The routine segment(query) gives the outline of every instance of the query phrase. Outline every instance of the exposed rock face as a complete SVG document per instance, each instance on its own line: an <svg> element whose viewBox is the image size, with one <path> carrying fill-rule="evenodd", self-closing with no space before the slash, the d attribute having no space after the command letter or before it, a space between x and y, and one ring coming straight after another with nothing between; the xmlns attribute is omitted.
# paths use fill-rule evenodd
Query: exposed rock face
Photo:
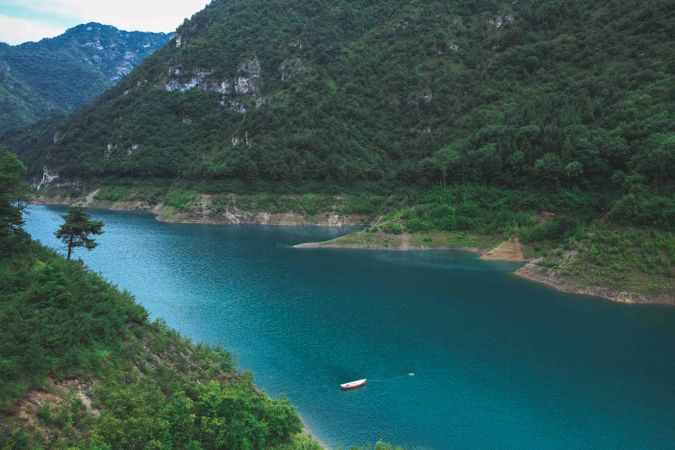
<svg viewBox="0 0 675 450"><path fill-rule="evenodd" d="M199 200L190 206L189 211L183 211L168 216L164 216L165 205L140 200L115 202L98 200L96 196L99 191L77 180L61 183L65 186L81 194L74 197L54 196L54 191L50 191L33 199L34 204L78 205L90 207L96 207L126 211L148 211L154 213L159 221L177 223L203 223L227 225L240 224L255 224L289 226L300 225L316 225L333 227L356 226L365 226L369 221L367 217L353 214L346 214L338 211L328 212L323 212L312 215L292 211L284 212L250 211L241 209L236 206L236 194L231 194L232 202L228 204L224 211L219 208L215 212L213 204L213 196L204 193Z"/></svg>
<svg viewBox="0 0 675 450"><path fill-rule="evenodd" d="M250 60L239 65L238 74L235 84L235 91L239 94L250 94L254 96L258 94L258 87L262 71L260 62L257 56L253 56Z"/></svg>
<svg viewBox="0 0 675 450"><path fill-rule="evenodd" d="M252 212L239 209L235 206L228 206L224 212L216 213L210 210L211 200L208 195L203 195L201 200L190 213L181 213L171 217L164 217L161 213L161 206L154 210L159 213L158 220L167 222L180 223L204 223L228 225L243 224L253 224L287 226L304 225L317 225L333 227L339 227L357 225L365 225L365 218L360 216L326 212L310 216L309 215L292 212L276 213L261 211Z"/></svg>
<svg viewBox="0 0 675 450"><path fill-rule="evenodd" d="M496 247L488 251L481 256L481 259L487 260L506 261L523 261L525 260L519 239L517 238L510 239L500 244Z"/></svg>
<svg viewBox="0 0 675 450"><path fill-rule="evenodd" d="M194 69L191 77L184 81L180 81L184 76L184 72L181 66L172 66L169 70L169 74L170 80L164 84L164 89L169 92L177 91L184 92L193 89L199 89L224 94L230 94L233 90L232 84L228 79L219 80L212 76L212 71L201 68Z"/></svg>
<svg viewBox="0 0 675 450"><path fill-rule="evenodd" d="M415 107L430 103L433 99L433 94L431 91L427 90L428 91L416 92L411 93L408 97L408 105Z"/></svg>
<svg viewBox="0 0 675 450"><path fill-rule="evenodd" d="M247 94L254 90L254 86L251 80L245 76L237 77L235 85L235 91L239 94Z"/></svg>
<svg viewBox="0 0 675 450"><path fill-rule="evenodd" d="M49 168L45 166L44 168L43 166L43 174L41 179L37 185L35 186L37 190L39 190L43 187L50 184L51 183L59 177L58 174L54 173L55 172L50 172Z"/></svg>
<svg viewBox="0 0 675 450"><path fill-rule="evenodd" d="M269 104L269 98L265 97L260 97L256 99L256 109L259 109L264 106L268 104Z"/></svg>
<svg viewBox="0 0 675 450"><path fill-rule="evenodd" d="M279 69L281 76L282 81L287 81L292 79L297 74L305 70L305 65L303 61L298 57L293 56L285 59L280 63Z"/></svg>
<svg viewBox="0 0 675 450"><path fill-rule="evenodd" d="M107 144L106 148L104 151L104 158L108 159L111 155L114 148L114 147L111 143Z"/></svg>
<svg viewBox="0 0 675 450"><path fill-rule="evenodd" d="M419 124L409 130L413 134L418 134L416 135L425 134L431 134L432 130L432 126L430 125Z"/></svg>
<svg viewBox="0 0 675 450"><path fill-rule="evenodd" d="M245 132L243 138L238 135L236 135L232 136L232 140L231 141L233 146L235 147L244 144L242 145L250 146L249 137L249 133L247 132L249 131Z"/></svg>
<svg viewBox="0 0 675 450"><path fill-rule="evenodd" d="M495 16L489 20L489 24L495 27L495 28L499 28L503 26L503 25L512 24L515 18L511 15L497 15Z"/></svg>
<svg viewBox="0 0 675 450"><path fill-rule="evenodd" d="M247 112L247 108L243 105L240 98L235 98L230 100L227 104L230 111L238 113L242 113L242 114ZM220 105L224 105L224 101L220 103L222 104Z"/></svg>
<svg viewBox="0 0 675 450"><path fill-rule="evenodd" d="M128 74L149 55L169 41L170 35L162 33L124 32L113 27L95 23L89 23L71 28L59 36L13 46L0 44L0 97L4 105L0 110L0 134L9 129L21 127L51 116L59 112L68 112L84 104L115 84Z"/></svg>
<svg viewBox="0 0 675 450"><path fill-rule="evenodd" d="M197 89L214 92L222 95L220 105L226 107L232 112L241 113L246 113L247 109L242 100L241 96L248 96L257 97L260 89L261 65L257 57L253 56L250 60L241 63L238 67L237 73L232 82L229 78L219 79L214 75L213 70L204 68L195 68L188 76L180 65L170 67L168 73L169 79L163 85L164 90L171 92L185 92L193 89ZM256 99L256 108L260 107L266 100L260 104ZM229 98L234 93L237 97Z"/></svg>

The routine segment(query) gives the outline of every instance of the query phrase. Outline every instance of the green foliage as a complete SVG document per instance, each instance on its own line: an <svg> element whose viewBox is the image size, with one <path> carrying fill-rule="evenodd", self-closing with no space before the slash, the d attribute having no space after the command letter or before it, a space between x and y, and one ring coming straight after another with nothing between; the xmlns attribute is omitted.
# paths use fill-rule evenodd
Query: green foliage
<svg viewBox="0 0 675 450"><path fill-rule="evenodd" d="M564 274L573 276L577 283L584 285L608 287L654 297L661 295L675 295L674 277L675 267L675 239L672 232L649 228L621 227L601 222L595 222L584 229L584 232L570 237L565 244L574 256L567 258L553 253L546 256L545 264L557 268Z"/></svg>
<svg viewBox="0 0 675 450"><path fill-rule="evenodd" d="M25 167L18 158L7 149L0 145L0 255L15 248L28 239L22 228L23 224L23 212L26 200L28 196L28 191L24 185L23 180L26 171Z"/></svg>
<svg viewBox="0 0 675 450"><path fill-rule="evenodd" d="M671 230L675 229L675 196L671 195L660 195L647 192L629 193L614 203L608 214L608 219L613 222L624 225L647 226L651 226L667 230Z"/></svg>
<svg viewBox="0 0 675 450"><path fill-rule="evenodd" d="M3 226L15 227L12 232L0 235L1 248L16 248L0 258L0 411L4 424L0 431L0 448L9 450L29 448L122 448L127 449L172 448L207 449L318 449L310 440L296 437L303 428L298 415L285 398L273 399L260 392L252 383L252 375L237 372L229 354L219 349L191 343L161 323L148 323L147 312L126 292L121 292L79 263L68 261L21 234L21 209L16 204L22 197L21 182L23 165L8 152L0 157L0 183L8 217L2 217ZM102 224L90 221L81 208L72 208L61 231L64 237L75 236L89 249L94 245L85 235L91 231L99 232ZM30 390L38 390L46 398L35 414L35 423L28 426L24 420L16 418L17 404ZM84 394L67 388L72 381L92 385L88 407L82 399ZM26 239L25 245L18 247L13 242Z"/></svg>
<svg viewBox="0 0 675 450"><path fill-rule="evenodd" d="M93 392L94 400L101 411L100 417L90 416L79 401L43 406L36 415L40 423L65 433L65 443L89 446L136 449L158 446L162 448L207 448L262 449L288 444L292 450L293 436L302 430L301 423L292 406L284 399L272 399L260 393L253 385L250 377L237 373L229 355L221 350L192 344L161 324L148 324L146 312L127 294L121 292L78 264L68 262L35 243L30 253L0 262L0 339L4 340L0 353L0 369L3 382L0 386L0 410L7 410L30 389L41 388L49 384L48 379L97 379L99 385Z"/></svg>
<svg viewBox="0 0 675 450"><path fill-rule="evenodd" d="M196 192L188 191L172 190L166 195L165 199L165 203L169 206L177 210L182 211L189 209L189 206L197 199L198 195Z"/></svg>
<svg viewBox="0 0 675 450"><path fill-rule="evenodd" d="M2 260L0 282L0 338L4 342L0 352L0 366L3 382L0 391L0 408L6 408L29 389L42 385L47 376L67 377L93 373L100 368L103 359L96 350L102 348L121 350L122 339L131 336L147 323L146 313L140 306L136 305L128 294L119 293L93 273L83 270L79 265L69 263L37 245L32 245L30 257L20 255Z"/></svg>
<svg viewBox="0 0 675 450"><path fill-rule="evenodd" d="M102 234L103 222L99 221L92 221L82 206L74 206L68 209L67 215L62 217L66 220L54 235L67 246L67 259L70 259L73 249L80 247L84 247L88 250L93 250L98 244L88 236L93 235L98 235Z"/></svg>
<svg viewBox="0 0 675 450"><path fill-rule="evenodd" d="M113 27L92 23L77 26L54 38L12 46L0 43L0 133L17 127L24 126L53 115L74 109L98 95L108 88L130 69L168 41L168 35L163 33L121 32Z"/></svg>
<svg viewBox="0 0 675 450"><path fill-rule="evenodd" d="M553 193L521 189L508 190L492 187L466 184L417 193L409 192L404 201L392 207L394 209L374 228L384 231L395 231L391 224L397 223L403 225L408 232L428 232L433 230L452 231L469 231L487 235L496 235L507 238L530 229L534 240L562 237L559 228L549 224L541 226L535 216L544 211L555 211L562 214L573 215L577 218L572 220L588 220L601 212L606 200L601 195L588 193L576 190L563 190ZM556 224L564 219L555 219ZM542 235L544 228L549 230Z"/></svg>
<svg viewBox="0 0 675 450"><path fill-rule="evenodd" d="M42 170L31 154L35 148L48 148L47 164L67 177L146 177L239 181L242 185L269 182L277 187L315 181L346 186L358 181L425 187L468 182L511 187L605 189L616 172L644 174L648 183L661 190L673 183L673 137L671 49L669 36L675 32L668 0L587 2L576 0L562 4L529 0L517 2L439 2L287 0L216 1L179 27L180 45L174 41L149 58L115 88L62 123L59 142L52 142L53 134L30 139L25 134L7 137L28 158L31 169ZM215 92L214 85L252 74L245 66L256 57L261 67L253 92ZM166 83L189 83L195 76L205 76L202 88L166 91ZM514 18L497 27L490 23L495 16Z"/></svg>

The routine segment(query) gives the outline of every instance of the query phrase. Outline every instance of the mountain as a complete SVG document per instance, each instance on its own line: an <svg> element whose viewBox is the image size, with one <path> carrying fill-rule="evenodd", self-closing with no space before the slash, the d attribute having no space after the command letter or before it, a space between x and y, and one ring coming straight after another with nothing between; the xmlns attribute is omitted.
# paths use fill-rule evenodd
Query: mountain
<svg viewBox="0 0 675 450"><path fill-rule="evenodd" d="M71 116L60 129L58 142L43 147L43 163L67 177L140 176L286 181L311 180L393 180L410 184L449 179L515 186L552 184L585 187L606 184L616 172L640 171L660 186L673 175L659 169L659 156L673 138L673 54L674 11L668 0L583 2L497 1L303 1L217 0L180 27L172 41L95 102Z"/></svg>
<svg viewBox="0 0 675 450"><path fill-rule="evenodd" d="M26 125L56 114L70 111L95 97L127 75L145 58L167 42L171 35L162 33L128 32L97 23L87 23L70 29L60 36L14 46L0 43L0 132Z"/></svg>
<svg viewBox="0 0 675 450"><path fill-rule="evenodd" d="M361 246L374 239L420 246L463 246L487 248L516 236L527 259L543 258L527 275L572 292L590 293L627 301L650 301L660 296L675 304L675 263L670 256L675 248L675 97L674 62L675 8L670 0L433 1L215 0L179 27L173 39L100 97L70 115L6 134L0 142L15 150L27 164L37 186L62 188L58 196L160 210L162 220L224 222L271 220L288 221L287 212L299 213L307 223L337 223L331 218L353 214L365 216L371 232L352 238Z"/></svg>

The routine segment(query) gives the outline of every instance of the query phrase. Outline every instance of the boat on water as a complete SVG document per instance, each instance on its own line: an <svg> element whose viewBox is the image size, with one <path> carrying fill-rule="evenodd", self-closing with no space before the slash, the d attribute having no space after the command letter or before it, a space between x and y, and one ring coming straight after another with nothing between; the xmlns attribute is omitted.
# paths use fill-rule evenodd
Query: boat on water
<svg viewBox="0 0 675 450"><path fill-rule="evenodd" d="M364 386L366 383L367 379L360 379L362 380L358 380L346 383L340 385L341 390L346 390L355 389Z"/></svg>

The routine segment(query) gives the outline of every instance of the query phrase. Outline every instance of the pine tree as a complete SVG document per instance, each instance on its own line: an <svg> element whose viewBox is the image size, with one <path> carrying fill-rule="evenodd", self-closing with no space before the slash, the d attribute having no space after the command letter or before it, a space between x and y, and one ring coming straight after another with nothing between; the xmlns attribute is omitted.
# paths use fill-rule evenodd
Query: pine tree
<svg viewBox="0 0 675 450"><path fill-rule="evenodd" d="M81 206L70 207L67 215L64 218L65 222L55 234L57 238L67 245L68 249L67 255L67 259L71 259L72 249L79 247L84 247L88 250L92 250L98 245L95 240L91 239L88 235L99 235L103 233L102 229L103 225L103 221L92 221L89 216Z"/></svg>

